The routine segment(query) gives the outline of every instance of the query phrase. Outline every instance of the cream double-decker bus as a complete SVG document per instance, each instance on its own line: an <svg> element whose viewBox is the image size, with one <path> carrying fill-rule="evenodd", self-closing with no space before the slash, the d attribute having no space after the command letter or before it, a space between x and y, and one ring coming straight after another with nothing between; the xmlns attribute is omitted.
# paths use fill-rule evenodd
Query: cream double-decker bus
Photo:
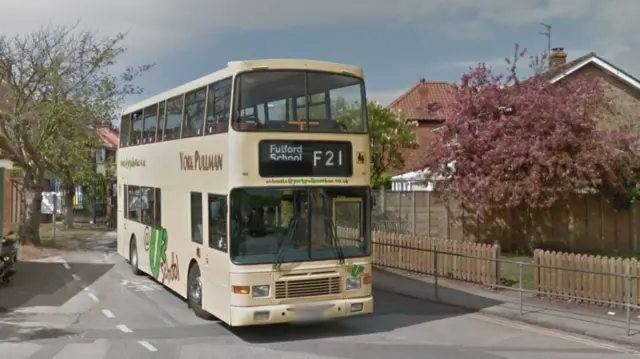
<svg viewBox="0 0 640 359"><path fill-rule="evenodd" d="M372 296L369 143L363 73L360 68L334 63L306 60L273 60L232 61L225 68L126 108L122 117L118 157L118 252L129 261L134 273L149 275L184 298L198 317L215 317L232 326L240 326L338 318L371 313L374 309Z"/></svg>

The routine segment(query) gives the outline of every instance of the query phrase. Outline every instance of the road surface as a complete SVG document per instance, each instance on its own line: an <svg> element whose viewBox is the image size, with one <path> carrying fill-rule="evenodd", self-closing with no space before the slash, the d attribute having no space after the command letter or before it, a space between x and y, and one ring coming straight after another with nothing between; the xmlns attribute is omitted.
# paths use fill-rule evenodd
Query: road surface
<svg viewBox="0 0 640 359"><path fill-rule="evenodd" d="M21 273L11 287L0 288L0 359L61 359L90 358L94 359L157 358L167 359L230 358L318 359L324 358L373 359L429 359L510 359L631 358L640 355L614 345L475 314L464 313L459 309L379 291L375 293L376 313L370 316L314 325L290 325L236 329L232 330L216 322L206 322L195 317L183 301L147 278L133 276L124 260L113 252L113 242L106 241L92 251L71 253L60 260L44 263L22 263Z"/></svg>

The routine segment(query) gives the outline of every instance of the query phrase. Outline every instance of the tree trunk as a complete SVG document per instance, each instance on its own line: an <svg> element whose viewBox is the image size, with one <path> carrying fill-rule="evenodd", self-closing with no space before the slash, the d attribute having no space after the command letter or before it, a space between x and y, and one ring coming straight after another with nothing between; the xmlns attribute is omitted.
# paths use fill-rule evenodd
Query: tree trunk
<svg viewBox="0 0 640 359"><path fill-rule="evenodd" d="M29 243L35 245L39 245L41 244L39 232L41 221L41 209L43 198L42 193L44 189L44 176L38 173L32 174L27 172L25 173L23 194L25 206L25 215L19 227L19 238L22 243Z"/></svg>
<svg viewBox="0 0 640 359"><path fill-rule="evenodd" d="M71 183L65 182L63 186L64 200L65 211L64 218L64 225L66 229L74 229L74 205L73 200L75 192L75 186Z"/></svg>

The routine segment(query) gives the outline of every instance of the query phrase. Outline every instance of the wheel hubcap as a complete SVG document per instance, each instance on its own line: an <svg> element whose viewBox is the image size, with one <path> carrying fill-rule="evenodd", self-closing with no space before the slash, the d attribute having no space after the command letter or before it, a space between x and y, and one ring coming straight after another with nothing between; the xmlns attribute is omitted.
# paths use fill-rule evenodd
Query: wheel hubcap
<svg viewBox="0 0 640 359"><path fill-rule="evenodd" d="M195 278L194 278L191 284L190 293L191 297L196 304L201 305L202 287L202 281L200 276L199 275Z"/></svg>
<svg viewBox="0 0 640 359"><path fill-rule="evenodd" d="M134 247L132 251L132 258L131 263L132 261L132 266L135 268L137 268L137 252Z"/></svg>

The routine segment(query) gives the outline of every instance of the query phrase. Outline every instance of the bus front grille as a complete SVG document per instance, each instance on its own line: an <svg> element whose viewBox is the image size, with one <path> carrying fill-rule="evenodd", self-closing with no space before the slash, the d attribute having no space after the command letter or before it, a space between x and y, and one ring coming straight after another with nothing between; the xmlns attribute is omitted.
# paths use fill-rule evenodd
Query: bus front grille
<svg viewBox="0 0 640 359"><path fill-rule="evenodd" d="M327 277L323 278L298 280L284 280L276 282L275 291L275 295L276 299L296 298L309 297L340 294L341 290L341 282L340 277Z"/></svg>

